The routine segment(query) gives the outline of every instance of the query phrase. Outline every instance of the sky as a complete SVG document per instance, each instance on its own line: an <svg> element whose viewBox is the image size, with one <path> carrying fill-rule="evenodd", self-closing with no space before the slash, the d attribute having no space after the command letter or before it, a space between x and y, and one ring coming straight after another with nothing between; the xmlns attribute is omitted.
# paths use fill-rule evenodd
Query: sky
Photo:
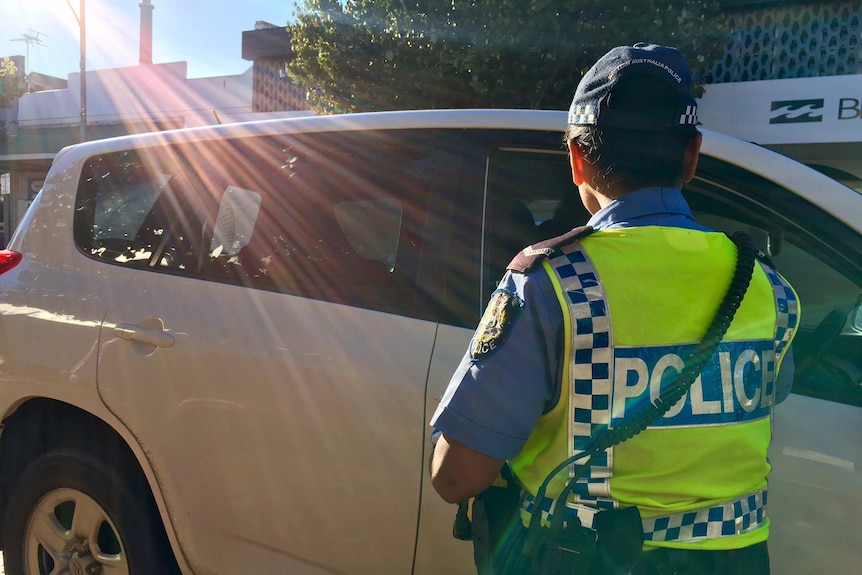
<svg viewBox="0 0 862 575"><path fill-rule="evenodd" d="M255 22L260 20L282 26L292 19L295 3L291 0L149 0L153 7L153 63L187 61L189 78L242 74L252 63L242 59L242 31L254 30ZM76 16L80 10L81 0L69 0L74 11L65 0L0 0L0 56L27 55L27 43L18 40L25 35L38 36L43 45L31 44L26 73L33 71L66 79L68 74L80 71L79 25ZM87 69L94 70L138 65L139 59L140 0L85 0Z"/></svg>

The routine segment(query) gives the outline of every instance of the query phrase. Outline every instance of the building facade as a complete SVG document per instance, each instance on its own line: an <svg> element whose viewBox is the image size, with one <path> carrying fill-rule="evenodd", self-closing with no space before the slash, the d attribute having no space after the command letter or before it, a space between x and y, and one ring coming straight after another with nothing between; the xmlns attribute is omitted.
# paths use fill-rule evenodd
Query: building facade
<svg viewBox="0 0 862 575"><path fill-rule="evenodd" d="M153 131L217 123L219 117L231 118L251 112L251 74L216 78L189 79L186 74L187 66L185 61L87 72L87 122L85 139L92 140L138 132ZM41 185L55 155L63 148L81 141L81 120L80 73L69 74L66 88L25 93L7 116L8 136L0 141L0 173L9 173L9 187L2 196L4 232L14 230ZM4 246L10 234L4 233Z"/></svg>
<svg viewBox="0 0 862 575"><path fill-rule="evenodd" d="M242 32L242 57L253 62L253 93L252 110L257 113L277 112L287 110L310 110L307 100L305 87L295 84L286 74L287 65L293 58L290 36L285 27L278 27L263 21L257 21L254 30Z"/></svg>
<svg viewBox="0 0 862 575"><path fill-rule="evenodd" d="M822 1L792 2L728 0L724 2L731 40L724 54L708 71L706 91L701 101L700 118L705 127L761 144L815 167L862 192L862 1L829 2Z"/></svg>
<svg viewBox="0 0 862 575"><path fill-rule="evenodd" d="M312 113L305 99L305 90L291 82L283 71L291 55L289 37L285 28L259 22L253 32L243 32L243 57L253 63L244 74L206 78L188 78L186 62L161 63L86 72L86 140L92 140L128 134ZM30 74L38 83L11 108L0 111L8 129L8 136L0 139L0 174L8 174L8 187L0 197L2 209L2 228L0 232L0 246L4 245L40 189L54 157L63 148L81 141L81 73L70 73L67 80L52 79L35 73ZM13 58L20 71L24 69L23 56Z"/></svg>

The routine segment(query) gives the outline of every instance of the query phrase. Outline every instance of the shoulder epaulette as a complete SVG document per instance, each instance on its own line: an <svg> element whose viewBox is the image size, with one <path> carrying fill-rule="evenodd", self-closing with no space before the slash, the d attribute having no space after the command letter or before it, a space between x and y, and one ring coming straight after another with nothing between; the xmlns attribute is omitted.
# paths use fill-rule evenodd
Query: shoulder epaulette
<svg viewBox="0 0 862 575"><path fill-rule="evenodd" d="M538 243L525 248L514 257L512 261L508 264L507 269L513 271L521 273L525 273L531 270L541 263L542 260L548 257L561 247L569 244L594 232L594 228L587 226L581 226L575 228L564 234Z"/></svg>

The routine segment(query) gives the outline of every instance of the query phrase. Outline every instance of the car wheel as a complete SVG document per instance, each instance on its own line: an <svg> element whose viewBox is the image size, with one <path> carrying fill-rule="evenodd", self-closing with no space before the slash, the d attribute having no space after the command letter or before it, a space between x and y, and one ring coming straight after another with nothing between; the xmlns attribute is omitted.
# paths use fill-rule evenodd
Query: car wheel
<svg viewBox="0 0 862 575"><path fill-rule="evenodd" d="M156 516L151 509L148 494L135 488L138 482L126 477L97 457L76 449L57 449L37 457L20 474L11 492L3 527L4 562L7 575L45 575L68 572L73 575L146 575L170 572L174 563Z"/></svg>

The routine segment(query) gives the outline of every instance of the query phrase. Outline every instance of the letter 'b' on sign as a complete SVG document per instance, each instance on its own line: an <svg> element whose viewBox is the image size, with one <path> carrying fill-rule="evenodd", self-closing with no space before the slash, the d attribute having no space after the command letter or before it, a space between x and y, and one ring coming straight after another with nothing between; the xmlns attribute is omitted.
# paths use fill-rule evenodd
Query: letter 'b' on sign
<svg viewBox="0 0 862 575"><path fill-rule="evenodd" d="M848 120L862 118L862 101L854 98L841 98L839 102L839 107L838 120Z"/></svg>

